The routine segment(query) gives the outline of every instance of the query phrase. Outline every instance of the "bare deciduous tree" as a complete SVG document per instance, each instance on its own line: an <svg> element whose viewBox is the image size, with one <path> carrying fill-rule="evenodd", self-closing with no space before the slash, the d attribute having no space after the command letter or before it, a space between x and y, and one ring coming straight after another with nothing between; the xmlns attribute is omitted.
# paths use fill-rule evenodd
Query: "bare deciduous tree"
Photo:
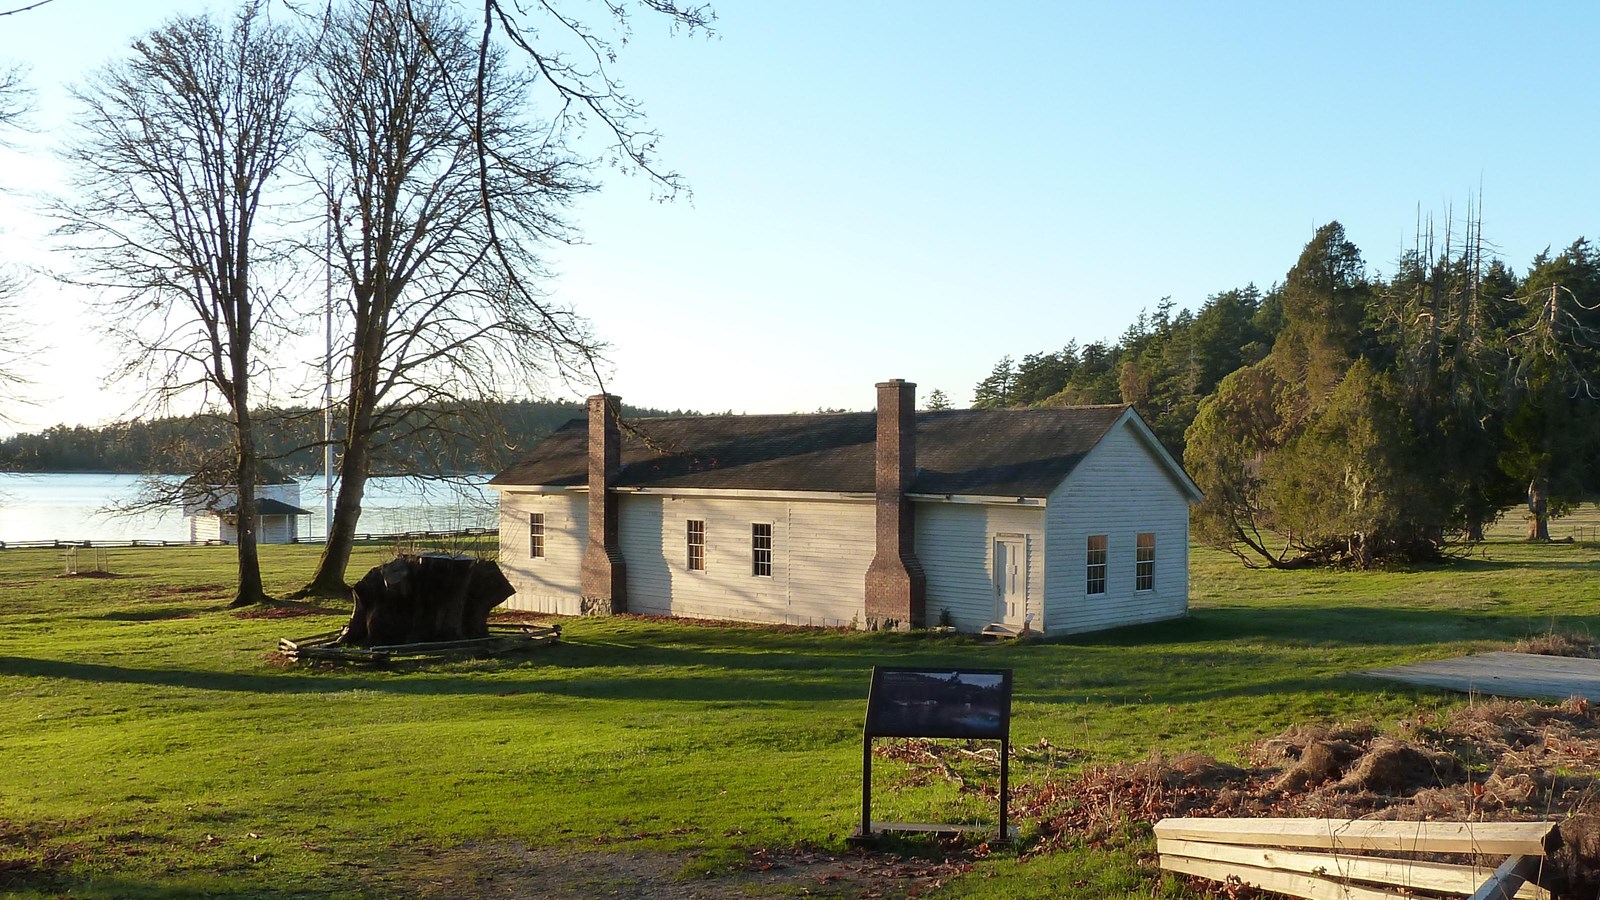
<svg viewBox="0 0 1600 900"><path fill-rule="evenodd" d="M492 439L496 422L479 405L542 376L588 368L594 353L582 321L532 289L544 274L536 248L570 236L562 215L570 199L592 188L550 129L527 116L529 76L514 72L492 47L483 58L472 28L444 3L413 0L402 15L383 3L348 2L331 13L314 70L317 89L314 134L334 173L329 204L335 223L332 242L348 330L335 354L343 388L340 484L327 546L307 593L342 594L366 482L375 464L391 472L404 462L384 458L385 447L422 429L470 429L482 439ZM461 115L461 103L478 91L482 101L471 117Z"/></svg>
<svg viewBox="0 0 1600 900"><path fill-rule="evenodd" d="M231 473L236 480L239 584L234 606L266 600L257 559L255 486L258 464L251 405L252 378L259 375L258 332L272 319L274 298L255 273L268 253L260 234L267 191L295 147L298 133L292 107L293 89L307 57L297 34L268 20L258 5L250 4L224 23L206 16L178 17L133 43L129 58L109 64L74 92L85 109L82 132L63 151L71 169L71 194L54 204L60 228L78 262L70 281L100 291L109 332L124 346L118 376L146 379L153 401L163 405L180 397L220 403L230 422L234 447Z"/></svg>
<svg viewBox="0 0 1600 900"><path fill-rule="evenodd" d="M558 131L588 121L608 135L612 162L643 173L658 185L664 198L673 198L688 187L680 174L661 165L656 152L661 135L648 124L641 104L612 73L620 49L632 36L633 13L641 10L678 32L710 33L716 16L710 4L684 5L671 0L603 0L604 15L587 18L591 5L582 15L572 12L573 3L554 0L509 4L501 0L483 0L478 49L479 66L473 93L473 107L480 115L491 92L482 64L489 58L496 35L518 51L540 75L541 100L553 100L560 105L554 120ZM396 4L407 17L415 18L422 0L376 0ZM487 147L479 147L480 158L486 160L491 155Z"/></svg>
<svg viewBox="0 0 1600 900"><path fill-rule="evenodd" d="M5 409L22 402L22 390L28 382L21 369L30 355L25 343L18 337L28 331L19 312L19 295L25 283L23 275L7 264L0 262L0 333L8 337L0 343L0 400L7 401L0 405L0 422L9 421ZM31 94L27 88L22 71L18 68L0 66L0 132L16 125L28 108Z"/></svg>

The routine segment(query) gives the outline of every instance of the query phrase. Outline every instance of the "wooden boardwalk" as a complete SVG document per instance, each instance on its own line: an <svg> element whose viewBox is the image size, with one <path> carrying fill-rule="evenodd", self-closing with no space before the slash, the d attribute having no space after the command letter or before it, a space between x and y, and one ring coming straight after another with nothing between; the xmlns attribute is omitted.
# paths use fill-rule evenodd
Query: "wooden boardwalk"
<svg viewBox="0 0 1600 900"><path fill-rule="evenodd" d="M1475 655L1368 671L1361 674L1382 679L1450 689L1462 692L1506 697L1563 700L1575 696L1600 702L1600 659L1577 658L1507 652L1491 652Z"/></svg>

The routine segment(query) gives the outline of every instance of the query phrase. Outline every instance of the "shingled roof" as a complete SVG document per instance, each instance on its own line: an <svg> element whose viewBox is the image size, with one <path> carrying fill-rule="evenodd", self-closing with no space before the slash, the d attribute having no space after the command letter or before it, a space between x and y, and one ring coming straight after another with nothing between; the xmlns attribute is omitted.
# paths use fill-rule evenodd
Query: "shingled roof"
<svg viewBox="0 0 1600 900"><path fill-rule="evenodd" d="M623 432L622 465L616 487L869 493L875 489L875 412L831 414L669 417L634 419ZM1129 408L1121 405L1045 409L928 411L916 413L917 472L909 493L1043 498L1062 482ZM573 419L489 482L501 486L580 486L587 481L588 430L586 421Z"/></svg>

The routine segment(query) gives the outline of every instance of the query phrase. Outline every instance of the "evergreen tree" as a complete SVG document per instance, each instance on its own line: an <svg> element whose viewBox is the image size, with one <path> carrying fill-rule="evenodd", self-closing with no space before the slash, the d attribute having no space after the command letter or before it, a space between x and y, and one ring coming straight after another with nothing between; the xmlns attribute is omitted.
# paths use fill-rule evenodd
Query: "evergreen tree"
<svg viewBox="0 0 1600 900"><path fill-rule="evenodd" d="M990 375L977 385L974 392L973 408L997 408L1011 405L1016 376L1012 357L1008 354L996 364Z"/></svg>
<svg viewBox="0 0 1600 900"><path fill-rule="evenodd" d="M1524 286L1525 312L1507 341L1514 362L1508 376L1511 404L1506 423L1506 447L1499 460L1507 474L1526 484L1530 517L1529 540L1549 540L1548 518L1571 510L1596 483L1591 463L1600 443L1600 303L1600 253L1581 238L1558 256L1539 255Z"/></svg>

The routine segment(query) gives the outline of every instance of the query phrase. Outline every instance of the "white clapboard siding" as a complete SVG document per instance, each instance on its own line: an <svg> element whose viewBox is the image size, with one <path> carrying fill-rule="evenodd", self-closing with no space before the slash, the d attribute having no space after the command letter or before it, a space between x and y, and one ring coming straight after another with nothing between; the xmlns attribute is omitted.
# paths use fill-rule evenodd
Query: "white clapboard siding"
<svg viewBox="0 0 1600 900"><path fill-rule="evenodd" d="M629 610L636 613L774 623L848 625L862 616L865 573L873 555L873 507L871 502L649 495L626 495L620 498L619 544L627 567ZM752 524L771 523L773 536L772 576L756 576L753 571ZM705 569L692 572L688 567L687 524L691 519L705 522Z"/></svg>
<svg viewBox="0 0 1600 900"><path fill-rule="evenodd" d="M293 530L294 519L290 516L259 516L260 525L258 537L258 542L265 544L278 544L289 543L295 536Z"/></svg>
<svg viewBox="0 0 1600 900"><path fill-rule="evenodd" d="M993 574L993 545L996 537L1003 534L1023 535L1026 547L1027 591L1025 615L1033 612L1035 630L1045 627L1044 608L1046 559L1044 511L1037 507L920 501L915 503L915 550L927 576L926 620L930 626L940 624L944 611L949 610L951 624L961 631L976 632L999 620Z"/></svg>
<svg viewBox="0 0 1600 900"><path fill-rule="evenodd" d="M1049 633L1084 632L1123 625L1183 617L1188 609L1188 497L1182 485L1170 475L1129 419L1111 430L1049 498L1046 511L1050 548L1045 567L1046 596L1045 625ZM1087 593L1086 562L1087 538L1096 534L1107 534L1109 548L1106 593L1092 596ZM1135 539L1140 531L1156 534L1154 590L1135 592Z"/></svg>
<svg viewBox="0 0 1600 900"><path fill-rule="evenodd" d="M216 515L207 513L190 516L190 540L194 542L213 541L221 539L222 520Z"/></svg>
<svg viewBox="0 0 1600 900"><path fill-rule="evenodd" d="M501 491L500 504L498 564L517 592L504 605L509 609L570 615L580 614L580 574L587 529L587 494L560 491L549 493ZM530 559L530 513L534 512L544 513L545 557Z"/></svg>

